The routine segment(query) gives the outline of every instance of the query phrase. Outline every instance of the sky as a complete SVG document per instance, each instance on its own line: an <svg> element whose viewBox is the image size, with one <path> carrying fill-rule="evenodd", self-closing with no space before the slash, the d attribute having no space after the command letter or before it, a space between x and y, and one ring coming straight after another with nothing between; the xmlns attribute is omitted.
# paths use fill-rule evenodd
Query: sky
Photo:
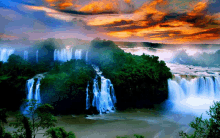
<svg viewBox="0 0 220 138"><path fill-rule="evenodd" d="M30 0L0 0L0 37L3 39L16 40L20 39L33 40L38 40L50 38L58 38L62 39L71 38L76 38L86 40L92 40L98 37L102 39L117 41L145 42L174 44L220 44L220 0L110 0Z"/></svg>

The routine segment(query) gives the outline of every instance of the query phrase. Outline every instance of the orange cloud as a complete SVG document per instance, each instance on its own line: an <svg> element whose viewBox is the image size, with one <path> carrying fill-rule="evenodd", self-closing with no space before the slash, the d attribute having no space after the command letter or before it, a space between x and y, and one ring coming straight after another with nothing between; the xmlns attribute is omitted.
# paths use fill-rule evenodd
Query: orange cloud
<svg viewBox="0 0 220 138"><path fill-rule="evenodd" d="M111 1L107 0L92 1L78 10L82 12L98 14L99 15L84 15L82 20L86 23L86 25L91 27L98 28L104 34L112 38L119 39L128 39L137 38L142 39L146 41L163 42L176 43L197 42L201 42L205 40L216 40L220 39L220 13L211 14L206 12L209 5L209 0L204 0L197 2L192 3L189 8L180 12L170 12L169 9L170 4L168 0L153 0L146 2L140 7L132 13L126 14L102 14L105 13L120 13L119 4L118 0ZM58 12L42 7L37 8L32 6L31 8L37 10L42 10L46 11L48 16L67 21L71 21L73 17L63 14L60 17ZM58 3L62 0L45 0L49 3L53 3L60 9L64 9L68 7L74 7L74 2L69 0L63 0L62 3ZM123 0L123 2L129 4L133 2L130 0Z"/></svg>
<svg viewBox="0 0 220 138"><path fill-rule="evenodd" d="M132 17L123 24L120 25L118 22L124 21L119 19L121 18L114 19L110 21L106 20L101 25L106 27L106 25L111 24L111 29L113 30L106 34L111 37L118 38L125 38L132 39L133 37L137 37L142 38L149 41L152 40L159 42L169 41L169 43L179 43L192 42L196 41L197 42L201 42L205 40L216 40L220 39L220 13L215 13L217 14L210 15L203 13L208 6L208 2L203 0L203 1L195 3L191 11L187 13L175 13L175 14L167 12L163 9L157 9L157 6L160 5L160 8L168 4L167 1L161 0L154 0L143 4L139 9L135 11Z"/></svg>
<svg viewBox="0 0 220 138"><path fill-rule="evenodd" d="M107 16L98 16L88 19L87 24L93 26L103 26L113 24L114 26L114 24L119 22L126 21L128 22L132 20L130 16L118 15L120 16L111 16L105 15Z"/></svg>
<svg viewBox="0 0 220 138"><path fill-rule="evenodd" d="M83 12L92 13L97 13L110 12L114 12L118 11L118 2L116 1L110 1L105 0L101 1L95 1L88 4L82 7L79 11Z"/></svg>
<svg viewBox="0 0 220 138"><path fill-rule="evenodd" d="M64 10L69 7L75 7L73 8L78 7L79 7L81 6L76 4L77 1L73 0L45 0L50 6L59 8L60 10Z"/></svg>
<svg viewBox="0 0 220 138"><path fill-rule="evenodd" d="M10 39L11 40L18 39L18 37L16 36L8 35L0 33L0 38L3 39Z"/></svg>
<svg viewBox="0 0 220 138"><path fill-rule="evenodd" d="M131 0L124 0L125 3L130 4L131 2Z"/></svg>
<svg viewBox="0 0 220 138"><path fill-rule="evenodd" d="M201 12L205 10L207 8L208 4L208 2L204 0L203 1L196 3L196 4L191 12L188 13L188 15L192 16L201 15L202 13Z"/></svg>
<svg viewBox="0 0 220 138"><path fill-rule="evenodd" d="M107 35L120 38L126 38L131 37L133 33L130 31L121 31L119 32L113 32L107 33Z"/></svg>

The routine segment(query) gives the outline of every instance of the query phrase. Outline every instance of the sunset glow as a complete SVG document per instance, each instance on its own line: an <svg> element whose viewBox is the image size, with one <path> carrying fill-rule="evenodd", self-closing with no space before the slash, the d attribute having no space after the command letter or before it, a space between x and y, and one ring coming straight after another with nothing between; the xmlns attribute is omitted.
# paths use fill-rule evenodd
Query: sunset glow
<svg viewBox="0 0 220 138"><path fill-rule="evenodd" d="M123 1L115 0L111 1L107 0L82 1L74 0L43 0L48 5L24 5L25 8L33 13L44 12L46 16L43 22L47 21L46 17L51 20L58 20L58 22L65 21L60 24L68 23L68 29L64 27L60 28L61 30L74 30L74 28L82 33L86 32L85 36L93 37L94 38L99 37L103 39L117 40L123 39L123 41L145 41L163 43L171 43L169 44L178 43L220 43L220 11L212 8L213 5L218 4L218 2L206 0L189 1L185 2L181 0L170 1L166 0L149 0L140 2L133 0L121 0ZM49 25L57 25L52 23ZM78 25L73 27L71 25Z"/></svg>

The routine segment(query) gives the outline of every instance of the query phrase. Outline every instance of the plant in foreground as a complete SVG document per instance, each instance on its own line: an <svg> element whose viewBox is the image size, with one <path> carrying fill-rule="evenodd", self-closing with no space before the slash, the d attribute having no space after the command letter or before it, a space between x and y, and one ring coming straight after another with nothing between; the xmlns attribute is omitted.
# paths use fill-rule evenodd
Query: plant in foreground
<svg viewBox="0 0 220 138"><path fill-rule="evenodd" d="M211 118L202 120L202 114L200 117L196 117L195 120L195 122L192 122L188 125L191 125L189 126L195 129L194 133L190 135L185 133L182 131L178 134L184 138L219 138L220 136L220 110L219 112L220 106L220 101L217 102L214 102L214 105L210 107L209 112L207 110L206 112L210 117Z"/></svg>

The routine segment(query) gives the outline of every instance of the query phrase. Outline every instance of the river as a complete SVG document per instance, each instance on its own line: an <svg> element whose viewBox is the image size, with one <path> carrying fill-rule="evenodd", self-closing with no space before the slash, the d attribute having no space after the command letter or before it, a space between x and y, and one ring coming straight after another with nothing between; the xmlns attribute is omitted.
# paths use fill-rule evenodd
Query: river
<svg viewBox="0 0 220 138"><path fill-rule="evenodd" d="M129 110L112 113L100 115L93 115L85 117L85 115L77 115L79 116L71 115L66 115L56 116L58 121L57 126L64 127L66 131L70 131L74 132L77 138L116 138L116 136L128 136L125 138L133 138L135 133L136 134L142 135L146 138L175 138L179 137L179 132L182 130L188 133L192 133L193 129L189 127L189 123L194 120L194 116L190 114L179 114L175 113L158 111L145 109L131 109ZM10 123L13 122L15 118L12 114L8 119ZM11 128L6 124L6 130L11 131L16 130ZM38 134L36 138L43 138L43 134ZM39 133L44 133L44 131L40 131Z"/></svg>

